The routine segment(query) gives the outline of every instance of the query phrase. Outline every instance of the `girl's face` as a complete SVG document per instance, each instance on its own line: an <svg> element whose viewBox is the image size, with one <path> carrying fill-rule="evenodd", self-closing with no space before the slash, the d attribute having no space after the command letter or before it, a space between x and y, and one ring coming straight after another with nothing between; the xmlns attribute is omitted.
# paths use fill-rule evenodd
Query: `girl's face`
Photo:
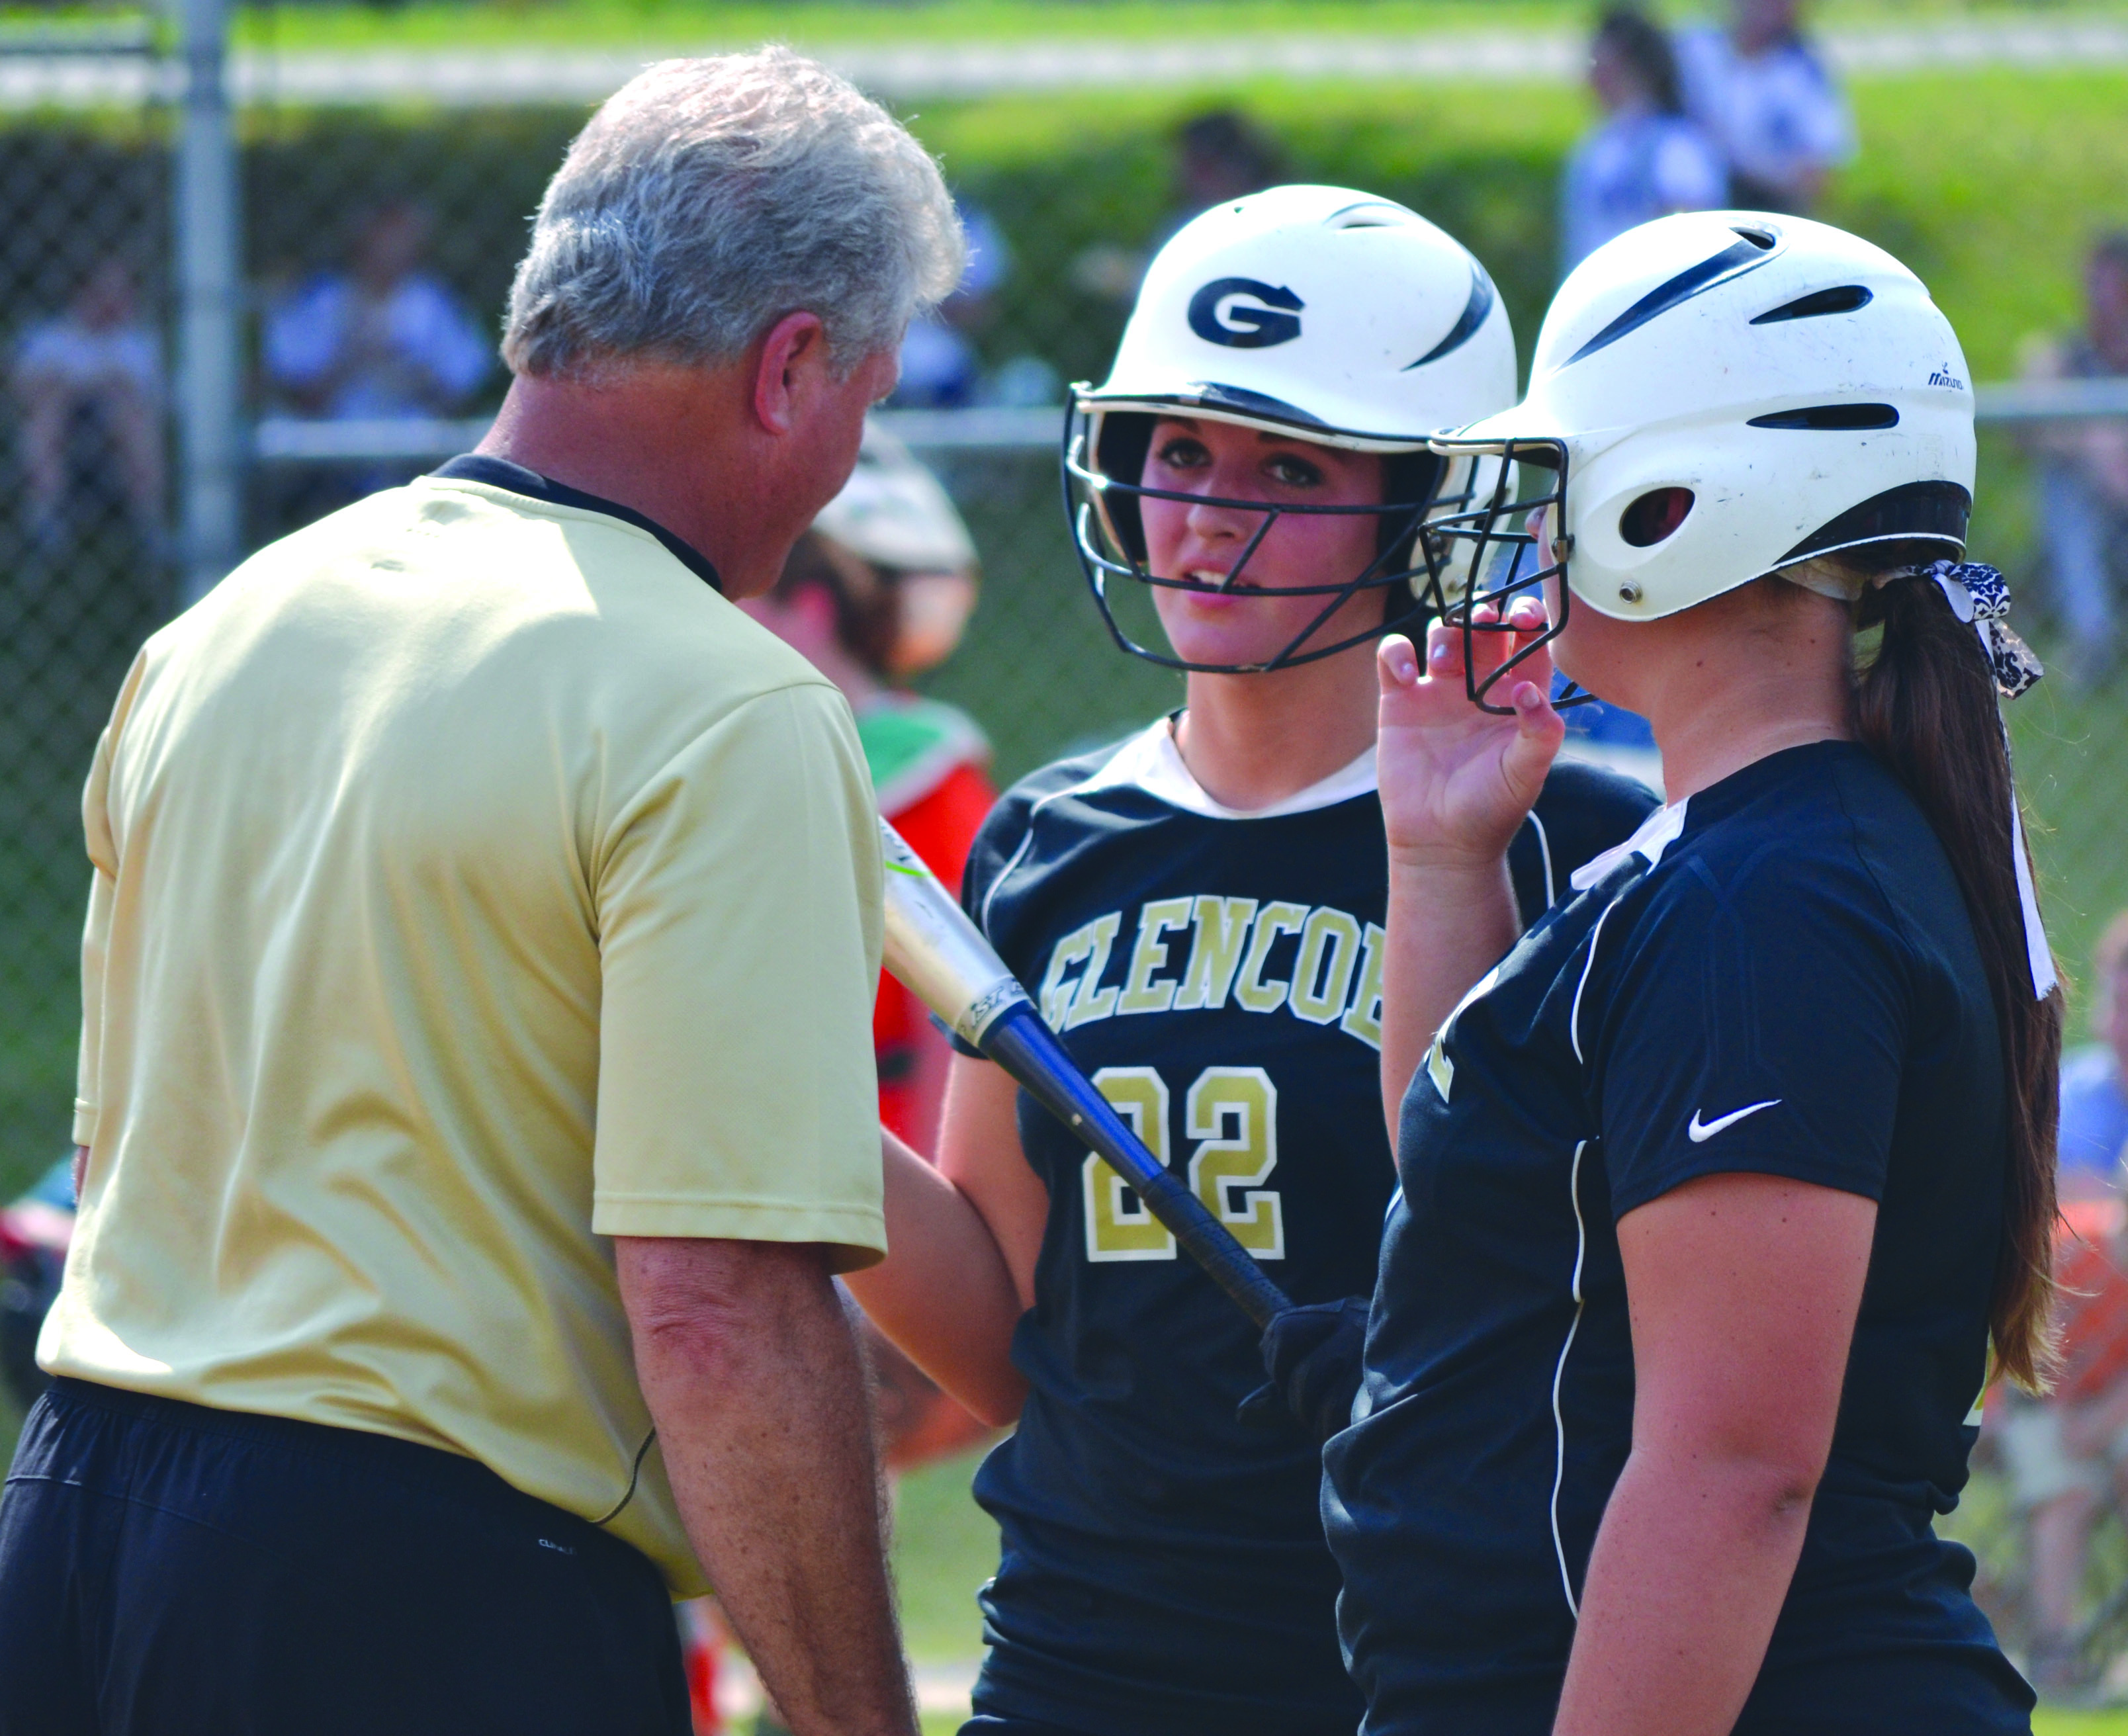
<svg viewBox="0 0 2128 1736"><path fill-rule="evenodd" d="M1148 570L1155 577L1194 580L1219 591L1151 587L1161 624L1178 657L1187 662L1246 666L1266 662L1303 633L1332 600L1328 594L1280 595L1291 586L1349 583L1376 558L1379 518L1372 514L1290 514L1277 519L1236 576L1235 565L1265 522L1261 510L1210 504L1215 498L1286 506L1379 505L1384 500L1384 459L1216 420L1175 417L1156 423L1142 479L1144 486L1202 500L1140 500ZM1381 621L1385 605L1379 587L1356 592L1297 649L1301 652L1352 636Z"/></svg>

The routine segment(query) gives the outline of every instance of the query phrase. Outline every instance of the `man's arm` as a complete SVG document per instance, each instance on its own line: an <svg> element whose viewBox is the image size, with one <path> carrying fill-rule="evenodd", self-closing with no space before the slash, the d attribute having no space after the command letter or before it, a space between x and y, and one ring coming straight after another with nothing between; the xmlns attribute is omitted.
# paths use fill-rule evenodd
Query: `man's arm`
<svg viewBox="0 0 2128 1736"><path fill-rule="evenodd" d="M884 1562L880 1486L873 1452L868 1394L857 1344L831 1279L826 1250L812 1245L622 1236L615 1240L620 1288L633 1333L637 1370L688 1534L732 1624L788 1726L801 1736L912 1736L917 1725Z"/></svg>

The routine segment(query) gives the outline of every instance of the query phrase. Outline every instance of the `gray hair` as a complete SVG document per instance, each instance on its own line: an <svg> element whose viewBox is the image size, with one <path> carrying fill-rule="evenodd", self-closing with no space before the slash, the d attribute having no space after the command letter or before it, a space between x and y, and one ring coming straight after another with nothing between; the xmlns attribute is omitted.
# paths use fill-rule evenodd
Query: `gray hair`
<svg viewBox="0 0 2128 1736"><path fill-rule="evenodd" d="M936 163L900 124L844 79L785 47L748 54L661 62L645 69L604 104L575 140L544 195L511 293L501 354L515 375L585 377L634 359L710 367L734 359L780 318L801 310L819 316L839 375L896 343L911 316L951 293L965 265L966 241Z"/></svg>

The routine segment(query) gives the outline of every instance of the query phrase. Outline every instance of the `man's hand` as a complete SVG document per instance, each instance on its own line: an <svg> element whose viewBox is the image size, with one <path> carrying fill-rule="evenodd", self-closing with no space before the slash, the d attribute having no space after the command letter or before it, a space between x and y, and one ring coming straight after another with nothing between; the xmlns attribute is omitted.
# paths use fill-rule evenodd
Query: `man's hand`
<svg viewBox="0 0 2128 1736"><path fill-rule="evenodd" d="M787 1725L799 1736L913 1736L917 1725L883 1558L881 1501L861 1355L820 1247L778 1243L624 1238L615 1242L620 1292L633 1331L637 1370L687 1530L723 1607Z"/></svg>

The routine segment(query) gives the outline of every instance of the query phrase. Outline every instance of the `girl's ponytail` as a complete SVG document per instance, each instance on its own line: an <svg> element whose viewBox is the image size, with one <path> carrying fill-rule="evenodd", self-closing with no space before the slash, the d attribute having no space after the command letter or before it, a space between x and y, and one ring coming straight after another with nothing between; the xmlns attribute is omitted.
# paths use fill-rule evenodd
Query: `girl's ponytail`
<svg viewBox="0 0 2128 1736"><path fill-rule="evenodd" d="M2062 996L2058 988L2037 998L2013 856L2013 784L1995 676L1970 624L1958 619L1937 584L1919 576L1863 590L1857 624L1869 638L1882 636L1872 655L1857 657L1856 714L1860 738L1913 795L1944 847L1963 894L1988 976L2000 1028L2004 1061L2010 1157L1989 1321L1998 1368L2032 1391L2044 1387L2054 1360L2050 1325Z"/></svg>

